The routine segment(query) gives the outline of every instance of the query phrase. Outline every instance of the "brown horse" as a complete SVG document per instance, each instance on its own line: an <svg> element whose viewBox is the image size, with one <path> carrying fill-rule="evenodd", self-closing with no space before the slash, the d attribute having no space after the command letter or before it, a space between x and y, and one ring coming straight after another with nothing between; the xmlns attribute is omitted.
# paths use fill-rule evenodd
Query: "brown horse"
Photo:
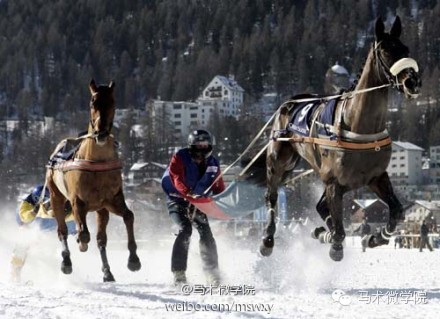
<svg viewBox="0 0 440 319"><path fill-rule="evenodd" d="M123 218L127 230L129 255L128 262L128 268L132 271L137 271L142 267L136 252L137 248L133 230L134 218L133 212L126 206L123 191L121 172L122 166L118 156L113 135L111 133L115 111L114 90L114 83L112 82L108 85L96 85L93 79L89 85L91 95L90 110L90 121L87 134L79 138L81 141L73 159L48 168L46 182L49 188L51 204L58 226L58 237L62 244L62 259L61 269L63 273L68 274L72 273L72 265L67 240L68 236L63 207L67 200L71 203L78 233L77 241L81 252L87 251L90 235L87 225L86 216L89 211L96 211L97 221L97 242L102 262L102 270L104 274L104 281L114 281L107 258L106 248L107 240L106 228L109 220L109 211Z"/></svg>
<svg viewBox="0 0 440 319"><path fill-rule="evenodd" d="M317 228L312 235L324 242L331 243L330 256L335 262L343 259L343 242L345 235L343 224L342 201L344 193L367 185L375 194L389 205L390 213L389 220L386 226L380 233L372 235L368 240L369 247L387 244L398 223L403 217L402 207L394 192L386 171L391 155L391 140L386 130L388 98L388 88L393 87L404 93L407 98L414 98L418 95L421 84L416 61L408 57L409 50L399 39L401 32L401 22L397 16L389 33L385 32L383 21L378 18L375 27L375 42L370 50L360 78L353 91L343 94L339 100L333 100L333 117L331 122L324 123L322 114L331 102L315 96L307 95L299 96L282 104L276 114L272 129L271 141L265 154L258 159L255 165L264 163L265 170L253 170L264 175L267 188L265 199L268 212L268 221L260 250L262 255L267 256L271 254L274 246L276 207L278 188L286 179L300 158L304 158L319 175L325 186L324 192L316 208L329 230L322 227ZM308 126L304 129L296 126L295 121L305 120ZM318 99L316 107L311 102ZM257 180L258 174L252 177Z"/></svg>

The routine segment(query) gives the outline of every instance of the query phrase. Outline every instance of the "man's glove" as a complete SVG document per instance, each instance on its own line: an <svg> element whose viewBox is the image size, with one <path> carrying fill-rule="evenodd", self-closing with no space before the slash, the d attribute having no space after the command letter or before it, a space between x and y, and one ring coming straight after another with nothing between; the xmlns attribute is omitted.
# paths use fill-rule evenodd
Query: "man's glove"
<svg viewBox="0 0 440 319"><path fill-rule="evenodd" d="M191 198L193 199L197 199L201 197L201 195L195 194L191 191L189 191L186 195L186 196Z"/></svg>

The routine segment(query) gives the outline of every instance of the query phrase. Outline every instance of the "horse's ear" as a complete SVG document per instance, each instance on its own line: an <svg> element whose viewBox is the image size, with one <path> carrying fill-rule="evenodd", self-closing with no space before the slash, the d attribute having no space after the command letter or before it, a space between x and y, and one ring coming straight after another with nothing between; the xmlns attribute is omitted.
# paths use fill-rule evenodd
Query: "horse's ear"
<svg viewBox="0 0 440 319"><path fill-rule="evenodd" d="M115 84L113 80L109 83L109 87L110 89L114 89Z"/></svg>
<svg viewBox="0 0 440 319"><path fill-rule="evenodd" d="M402 29L400 17L398 16L396 16L395 20L392 27L390 31L390 35L396 38L399 38L401 34Z"/></svg>
<svg viewBox="0 0 440 319"><path fill-rule="evenodd" d="M375 28L376 40L379 41L383 38L384 32L385 29L384 24L381 17L378 17L376 21Z"/></svg>
<svg viewBox="0 0 440 319"><path fill-rule="evenodd" d="M95 82L93 78L92 78L89 85L89 88L92 95L96 93L97 91L97 87Z"/></svg>

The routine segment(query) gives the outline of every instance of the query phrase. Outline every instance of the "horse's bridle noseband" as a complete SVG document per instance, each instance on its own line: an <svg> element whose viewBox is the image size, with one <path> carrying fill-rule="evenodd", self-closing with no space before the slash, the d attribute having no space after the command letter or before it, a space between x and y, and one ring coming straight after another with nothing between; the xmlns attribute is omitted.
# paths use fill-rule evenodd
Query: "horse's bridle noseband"
<svg viewBox="0 0 440 319"><path fill-rule="evenodd" d="M381 44L381 40L380 42L375 42L373 49L375 60L377 61L379 77L383 72L379 72L379 66L383 71L389 84L401 91L415 98L418 94L408 92L404 83L399 83L398 76L403 70L408 69L408 72L412 74L419 72L419 68L417 62L413 59L408 57L402 58L398 60L390 66L384 61L381 55L378 51Z"/></svg>

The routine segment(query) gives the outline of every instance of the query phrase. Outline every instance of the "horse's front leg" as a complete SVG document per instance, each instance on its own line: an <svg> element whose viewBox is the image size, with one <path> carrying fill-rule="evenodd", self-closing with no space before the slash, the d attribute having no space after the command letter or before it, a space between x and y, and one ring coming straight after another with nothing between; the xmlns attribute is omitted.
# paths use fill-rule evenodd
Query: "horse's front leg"
<svg viewBox="0 0 440 319"><path fill-rule="evenodd" d="M68 235L68 229L65 220L64 212L63 205L64 207L63 201L54 200L52 196L51 201L51 205L55 215L57 221L58 227L57 229L58 237L62 245L62 250L61 254L62 256L61 271L65 274L71 274L73 270L70 255L70 251L68 245L67 239ZM58 202L62 203L59 206ZM63 212L58 214L58 211Z"/></svg>
<svg viewBox="0 0 440 319"><path fill-rule="evenodd" d="M343 224L343 196L346 190L343 186L341 186L337 181L333 181L326 186L326 195L328 206L333 224L333 231L331 231L330 236L327 236L331 244L329 255L335 261L341 261L343 258L343 242L345 238L345 232Z"/></svg>
<svg viewBox="0 0 440 319"><path fill-rule="evenodd" d="M52 210L57 223L57 234L60 241L62 245L62 250L61 254L62 256L61 271L65 274L71 274L73 269L72 268L72 264L70 256L70 252L67 241L68 235L68 229L65 220L64 206L65 200L64 196L59 192L55 184L50 176L48 178L48 185L50 192L50 201Z"/></svg>
<svg viewBox="0 0 440 319"><path fill-rule="evenodd" d="M391 237L396 228L398 222L404 219L403 208L400 202L395 194L387 172L384 172L383 174L375 178L370 182L369 186L372 191L382 200L388 204L390 213L388 222L386 226L382 229L380 233L371 235L368 238L368 246L372 248L378 246L388 244Z"/></svg>
<svg viewBox="0 0 440 319"><path fill-rule="evenodd" d="M86 216L88 211L87 205L80 199L76 197L71 202L74 215L77 226L78 233L77 237L77 241L79 245L79 250L82 252L86 252L88 249L88 244L90 241L90 233L87 226Z"/></svg>
<svg viewBox="0 0 440 319"><path fill-rule="evenodd" d="M110 270L110 266L108 262L107 253L106 251L107 239L106 229L109 221L109 211L106 209L102 209L97 211L97 243L101 258L102 264L102 271L104 275L103 280L105 282L111 282L115 281L114 277Z"/></svg>
<svg viewBox="0 0 440 319"><path fill-rule="evenodd" d="M276 187L269 187L266 194L266 204L267 208L268 222L264 231L264 235L262 239L262 242L260 246L260 251L261 255L266 256L270 256L272 253L274 245L274 235L276 231L276 222L275 220L277 216L276 206L277 202L278 192Z"/></svg>
<svg viewBox="0 0 440 319"><path fill-rule="evenodd" d="M115 196L114 203L109 207L111 212L123 218L126 227L128 242L129 257L127 266L129 270L133 271L137 271L141 269L141 263L139 258L137 254L137 246L134 234L134 215L132 211L127 207L125 201L124 196L122 190Z"/></svg>

